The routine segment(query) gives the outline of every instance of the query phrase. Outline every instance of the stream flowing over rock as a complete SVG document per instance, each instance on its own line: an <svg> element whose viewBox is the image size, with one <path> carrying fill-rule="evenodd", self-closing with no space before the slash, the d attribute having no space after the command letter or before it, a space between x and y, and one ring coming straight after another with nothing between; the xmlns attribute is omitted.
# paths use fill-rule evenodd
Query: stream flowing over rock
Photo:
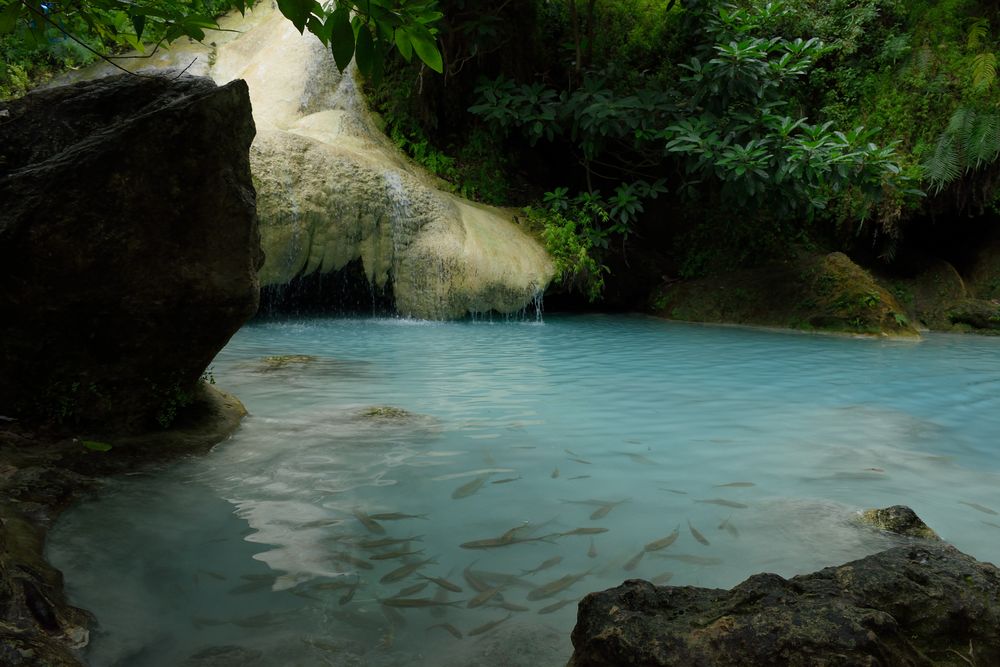
<svg viewBox="0 0 1000 667"><path fill-rule="evenodd" d="M246 85L240 81L219 87L209 79L118 76L33 92L24 98L1 105L5 117L0 125L0 308L0 414L82 425L98 425L103 432L140 430L156 420L166 422L189 400L204 369L240 326L256 311L259 291L257 271L262 261L248 154L254 131Z"/></svg>
<svg viewBox="0 0 1000 667"><path fill-rule="evenodd" d="M1000 664L1000 569L978 561L945 544L924 542L887 550L859 560L788 579L772 574L756 574L730 590L689 587L657 587L643 580L629 580L616 588L590 594L582 600L572 638L575 650L570 667L740 665L811 666L886 665L907 666Z"/></svg>
<svg viewBox="0 0 1000 667"><path fill-rule="evenodd" d="M513 211L477 204L438 189L440 182L407 159L377 128L353 79L353 65L341 76L330 53L312 34L301 35L270 3L259 3L245 18L235 15L223 18L220 24L237 32L216 34L210 46L178 43L145 62L150 69L184 68L222 82L243 78L249 87L258 134L250 153L266 260L260 274L261 286L282 286L300 278L338 271L359 259L372 290L391 290L399 314L430 319L459 318L470 312L518 312L540 296L553 277L553 263L538 242L513 223Z"/></svg>

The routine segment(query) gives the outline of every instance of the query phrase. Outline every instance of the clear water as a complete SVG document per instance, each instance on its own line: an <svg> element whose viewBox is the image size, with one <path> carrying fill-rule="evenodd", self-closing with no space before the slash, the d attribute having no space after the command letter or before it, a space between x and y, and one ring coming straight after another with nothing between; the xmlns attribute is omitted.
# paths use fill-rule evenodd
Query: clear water
<svg viewBox="0 0 1000 667"><path fill-rule="evenodd" d="M539 610L634 577L671 577L670 584L729 587L760 570L788 576L871 554L898 542L852 524L853 514L863 508L907 503L949 542L982 560L1000 561L1000 494L1000 339L931 335L920 343L823 337L679 324L644 317L596 316L550 317L539 323L432 323L401 320L309 320L260 323L243 328L214 362L217 383L240 396L251 412L238 433L203 458L113 481L95 498L66 514L51 534L49 556L65 573L72 602L95 612L100 624L86 656L93 665L177 665L203 649L201 664L322 665L562 665L569 656L575 603L544 615ZM380 602L423 580L414 575L387 584L379 581L407 560L366 560L405 545L367 550L360 541L420 535L407 546L428 562L418 572L454 582L465 590L443 598L454 605L425 608L388 608ZM462 574L470 570L519 575L483 606L466 607L475 594ZM386 535L370 533L353 512L403 512L427 517L381 521ZM463 549L460 544L500 536L521 525L514 538L545 537L491 549ZM567 574L586 574L569 587L546 598L530 591ZM645 546L677 529L677 542L623 569ZM314 355L316 360L271 368L260 359L283 354ZM405 409L412 417L367 417L366 408L387 405ZM436 583L408 597L443 601ZM607 528L600 535L560 535L576 528ZM534 574L521 574L558 555L562 561ZM496 628L470 637L468 631L506 617ZM449 623L466 636L458 640L436 624ZM599 503L624 501L599 518ZM529 607L526 612L497 608L501 603ZM697 542L688 522L710 543ZM503 579L479 574L496 586Z"/></svg>

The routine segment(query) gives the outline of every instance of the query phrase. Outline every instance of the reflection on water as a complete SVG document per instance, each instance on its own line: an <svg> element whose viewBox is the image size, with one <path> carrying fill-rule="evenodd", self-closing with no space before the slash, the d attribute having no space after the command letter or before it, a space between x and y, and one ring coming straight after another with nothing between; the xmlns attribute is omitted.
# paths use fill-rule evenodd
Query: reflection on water
<svg viewBox="0 0 1000 667"><path fill-rule="evenodd" d="M251 412L240 431L205 458L113 481L101 496L67 514L50 536L50 558L65 571L72 601L95 612L101 624L87 656L93 665L177 665L200 653L190 664L333 665L564 665L579 597L636 576L670 584L728 587L763 569L788 576L862 556L893 545L894 538L860 529L850 519L859 508L909 504L943 537L980 559L997 561L1000 533L996 432L1000 432L1000 340L935 335L920 343L832 338L674 324L640 317L583 316L547 319L546 323L426 323L401 320L312 320L255 324L242 330L214 363L218 384L242 397Z"/></svg>

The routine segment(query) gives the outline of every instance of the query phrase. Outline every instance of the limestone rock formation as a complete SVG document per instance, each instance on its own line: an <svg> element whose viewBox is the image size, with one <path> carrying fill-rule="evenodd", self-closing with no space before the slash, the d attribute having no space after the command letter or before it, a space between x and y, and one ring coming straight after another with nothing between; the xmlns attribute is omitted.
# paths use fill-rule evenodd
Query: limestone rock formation
<svg viewBox="0 0 1000 667"><path fill-rule="evenodd" d="M257 270L262 263L248 155L254 131L246 85L242 81L219 87L208 79L118 76L38 91L2 106L5 118L0 127L0 296L0 414L82 425L97 424L104 430L140 430L156 420L169 421L176 409L190 400L201 373L229 338L256 311L258 294Z"/></svg>
<svg viewBox="0 0 1000 667"><path fill-rule="evenodd" d="M301 37L278 12L260 6L240 37L219 47L211 75L220 81L243 77L249 85L259 132L251 153L266 262L261 273L262 285L283 285L298 277L340 270L353 260L361 259L369 283L380 288L390 285L397 309L402 315L435 319L458 318L470 312L517 312L543 291L553 276L553 266L541 246L512 222L512 212L480 205L443 192L434 179L406 159L373 123L349 70L341 77L329 52L312 36Z"/></svg>
<svg viewBox="0 0 1000 667"><path fill-rule="evenodd" d="M647 581L629 580L616 588L590 594L581 601L572 640L575 648L570 667L655 666L830 666L879 665L908 666L1000 664L1000 569L978 561L945 544L924 544L891 549L856 561L787 580L775 574L756 574L729 591L691 587L656 587Z"/></svg>

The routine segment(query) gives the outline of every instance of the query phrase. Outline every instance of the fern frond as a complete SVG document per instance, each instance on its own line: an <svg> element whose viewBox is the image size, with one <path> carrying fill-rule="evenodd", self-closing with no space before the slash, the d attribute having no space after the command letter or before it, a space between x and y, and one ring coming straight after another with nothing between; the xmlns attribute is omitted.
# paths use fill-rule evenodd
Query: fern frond
<svg viewBox="0 0 1000 667"><path fill-rule="evenodd" d="M967 135L975 122L977 114L974 110L968 107L960 106L955 110L950 118L947 126L945 132L952 136L962 137Z"/></svg>
<svg viewBox="0 0 1000 667"><path fill-rule="evenodd" d="M939 136L934 152L924 163L925 175L935 192L940 192L944 186L960 177L962 171L960 158L952 135L946 131Z"/></svg>
<svg viewBox="0 0 1000 667"><path fill-rule="evenodd" d="M987 88L993 84L997 77L997 57L995 53L991 52L984 52L975 56L973 60L972 77L973 87L981 90Z"/></svg>
<svg viewBox="0 0 1000 667"><path fill-rule="evenodd" d="M977 116L968 134L962 137L963 149L966 169L976 168L995 161L1000 153L1000 144L997 143L997 139L1000 134L1000 115L993 113L985 113Z"/></svg>
<svg viewBox="0 0 1000 667"><path fill-rule="evenodd" d="M972 24L967 35L967 46L969 50L974 51L979 50L981 44L987 40L989 35L989 21L984 18L978 18Z"/></svg>

